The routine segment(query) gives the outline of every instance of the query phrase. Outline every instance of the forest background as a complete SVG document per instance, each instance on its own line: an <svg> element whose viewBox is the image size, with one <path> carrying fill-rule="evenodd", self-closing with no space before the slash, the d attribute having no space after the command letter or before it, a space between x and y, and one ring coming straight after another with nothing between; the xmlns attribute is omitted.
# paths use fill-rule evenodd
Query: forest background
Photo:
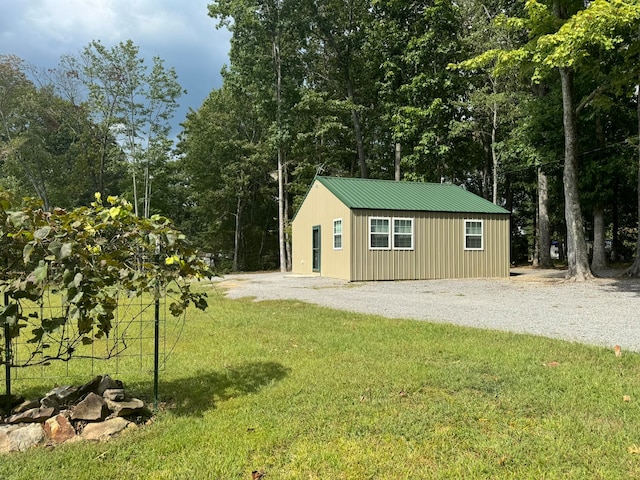
<svg viewBox="0 0 640 480"><path fill-rule="evenodd" d="M46 209L88 206L97 192L129 198L139 216L166 215L222 270L289 269L291 256L289 222L316 174L455 183L512 211L512 262L550 266L549 245L556 244L572 278L585 279L608 262L636 259L629 272L639 274L638 235L640 129L640 6L637 1L539 1L277 0L218 0L209 5L211 21L232 31L229 64L223 69L223 85L185 118L176 143L170 136L171 122L183 92L175 72L159 58L143 59L131 40L110 47L94 40L78 55L63 55L57 68L44 70L10 54L0 55L0 188L12 192L17 203L24 196L38 196Z"/></svg>

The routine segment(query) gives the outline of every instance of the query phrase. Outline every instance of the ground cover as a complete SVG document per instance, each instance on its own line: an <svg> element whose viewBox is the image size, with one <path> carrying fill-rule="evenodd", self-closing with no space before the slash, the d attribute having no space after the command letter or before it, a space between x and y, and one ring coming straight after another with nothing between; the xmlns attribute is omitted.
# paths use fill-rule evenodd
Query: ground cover
<svg viewBox="0 0 640 480"><path fill-rule="evenodd" d="M619 358L612 350L529 336L341 312L292 301L254 303L248 300L228 300L213 292L208 312L190 310L183 335L161 375L159 411L153 423L105 443L65 444L54 449L39 448L0 459L0 478L33 480L53 478L100 479L216 479L251 478L251 471L265 472L267 479L532 478L631 478L640 477L640 355L624 352ZM152 372L142 371L121 378L133 396L152 400ZM36 380L23 380L13 386L17 392L36 395L52 386Z"/></svg>

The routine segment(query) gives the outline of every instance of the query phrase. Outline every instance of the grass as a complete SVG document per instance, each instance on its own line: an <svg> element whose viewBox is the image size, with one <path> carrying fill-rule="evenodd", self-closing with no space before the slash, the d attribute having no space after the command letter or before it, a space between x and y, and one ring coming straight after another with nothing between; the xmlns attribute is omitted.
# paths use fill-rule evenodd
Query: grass
<svg viewBox="0 0 640 480"><path fill-rule="evenodd" d="M271 302L229 301L213 293L208 313L191 312L182 338L160 379L161 408L151 425L132 430L105 443L77 443L7 455L0 460L0 479L31 480L55 478L94 479L249 479L253 470L265 471L268 480L285 479L540 478L585 479L640 478L640 456L635 449L640 442L640 355L625 352L617 358L611 350L528 336L340 312L296 302ZM130 392L151 401L153 380L147 372L120 376ZM34 394L51 388L34 380L17 382L13 389Z"/></svg>

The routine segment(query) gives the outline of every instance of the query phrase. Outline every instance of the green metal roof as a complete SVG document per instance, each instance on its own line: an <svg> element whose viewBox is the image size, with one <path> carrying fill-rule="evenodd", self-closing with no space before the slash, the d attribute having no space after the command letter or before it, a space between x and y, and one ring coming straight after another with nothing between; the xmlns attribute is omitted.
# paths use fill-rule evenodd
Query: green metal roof
<svg viewBox="0 0 640 480"><path fill-rule="evenodd" d="M315 178L349 208L356 209L447 212L509 214L508 210L498 206L483 198L455 185L430 183L412 182L319 176Z"/></svg>

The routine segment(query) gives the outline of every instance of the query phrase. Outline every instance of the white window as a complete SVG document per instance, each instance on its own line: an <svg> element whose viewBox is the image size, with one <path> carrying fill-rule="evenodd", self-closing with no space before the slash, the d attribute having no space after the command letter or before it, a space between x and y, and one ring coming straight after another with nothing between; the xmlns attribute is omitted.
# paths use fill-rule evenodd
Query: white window
<svg viewBox="0 0 640 480"><path fill-rule="evenodd" d="M464 246L465 250L483 250L483 220L465 220L465 242Z"/></svg>
<svg viewBox="0 0 640 480"><path fill-rule="evenodd" d="M413 250L413 218L394 218L393 223L393 248L400 250Z"/></svg>
<svg viewBox="0 0 640 480"><path fill-rule="evenodd" d="M342 250L342 219L334 219L333 222L333 250Z"/></svg>
<svg viewBox="0 0 640 480"><path fill-rule="evenodd" d="M369 217L369 246L371 250L380 249L390 249L390 218Z"/></svg>

